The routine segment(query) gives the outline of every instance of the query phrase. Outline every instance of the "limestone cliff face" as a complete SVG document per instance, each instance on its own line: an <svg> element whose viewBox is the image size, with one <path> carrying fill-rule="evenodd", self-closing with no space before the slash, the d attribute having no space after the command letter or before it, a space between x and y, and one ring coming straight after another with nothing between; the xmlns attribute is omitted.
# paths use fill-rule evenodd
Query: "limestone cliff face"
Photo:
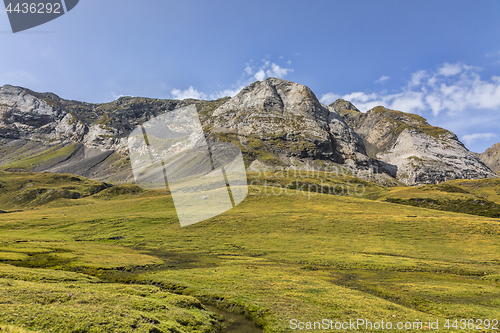
<svg viewBox="0 0 500 333"><path fill-rule="evenodd" d="M55 108L49 105L44 101L28 93L23 89L6 85L0 88L0 136L7 138L29 138L35 140L48 140L52 138L52 134L57 124L64 116L60 109Z"/></svg>
<svg viewBox="0 0 500 333"><path fill-rule="evenodd" d="M479 155L480 160L484 163L492 170L497 173L500 172L500 143L496 143L491 147L487 149L484 153L480 154Z"/></svg>
<svg viewBox="0 0 500 333"><path fill-rule="evenodd" d="M496 176L476 155L468 150L458 139L456 135L447 130L429 125L425 119L417 115L387 109L383 107L376 107L364 113L360 112L351 108L346 108L340 112L348 125L362 137L367 147L367 152L370 157L375 158L397 167L397 179L408 185L427 184L462 178L469 179L492 177Z"/></svg>
<svg viewBox="0 0 500 333"><path fill-rule="evenodd" d="M363 161L367 159L363 141L344 121L336 111L321 104L313 93L308 87L288 81L274 78L269 78L264 81L255 83L244 89L237 95L214 111L212 118L208 121L212 124L211 133L233 134L248 150L255 150L257 156L262 149L268 153L268 162L287 166L308 164L307 162L315 161L324 163L355 164L359 161Z"/></svg>

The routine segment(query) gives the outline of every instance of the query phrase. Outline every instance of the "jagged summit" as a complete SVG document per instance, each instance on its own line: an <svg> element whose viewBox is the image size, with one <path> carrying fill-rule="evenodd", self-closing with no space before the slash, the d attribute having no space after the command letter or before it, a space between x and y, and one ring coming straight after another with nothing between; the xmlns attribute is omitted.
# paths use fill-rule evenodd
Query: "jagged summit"
<svg viewBox="0 0 500 333"><path fill-rule="evenodd" d="M269 78L263 81L257 81L240 91L235 97L209 101L188 99L180 101L133 97L125 97L109 103L97 104L65 100L52 93L38 93L24 88L5 85L0 88L0 168L12 170L69 172L101 180L121 182L132 179L128 158L127 137L136 126L163 113L191 104L196 104L207 138L218 141L232 141L238 144L250 169L275 167L324 169L339 166L364 171L357 175L389 185L401 182L409 185L438 182L458 178L480 178L496 176L449 131L429 125L425 119L416 115L377 107L365 113L360 112L351 102L340 99L327 106L320 103L314 93L307 86L276 78Z"/></svg>
<svg viewBox="0 0 500 333"><path fill-rule="evenodd" d="M360 159L364 161L366 155L363 143L359 136L351 130L337 112L322 105L311 90L305 86L285 80L274 78L269 78L261 82L256 82L243 90L237 95L215 110L210 121L213 125L212 132L233 133L244 146L250 142L267 152L270 161L278 165L290 166L294 165L301 167L315 160L326 162L344 163L348 160L354 164Z"/></svg>
<svg viewBox="0 0 500 333"><path fill-rule="evenodd" d="M343 99L337 99L337 100L329 105L329 107L333 108L335 111L341 115L343 115L349 112L356 112L360 113L361 111L354 106L350 101L347 101Z"/></svg>

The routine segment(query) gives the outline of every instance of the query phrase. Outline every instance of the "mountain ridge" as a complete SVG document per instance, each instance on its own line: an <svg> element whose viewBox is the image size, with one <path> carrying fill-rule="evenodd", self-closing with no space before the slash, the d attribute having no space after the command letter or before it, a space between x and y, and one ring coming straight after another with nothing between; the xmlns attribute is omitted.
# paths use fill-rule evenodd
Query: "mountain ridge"
<svg viewBox="0 0 500 333"><path fill-rule="evenodd" d="M233 141L242 149L246 163L250 170L277 168L292 168L329 170L340 167L353 171L358 177L388 185L406 184L411 185L435 183L457 178L476 179L496 176L481 160L464 146L452 132L430 125L421 116L377 107L363 114L350 101L338 100L328 106L322 104L308 87L293 82L275 78L251 83L232 98L227 97L212 101L190 99L180 100L157 99L138 97L122 97L110 103L93 103L65 100L53 93L37 93L25 88L6 85L0 88L0 168L17 171L36 171L69 172L103 181L124 182L133 180L128 157L127 136L138 125L165 112L195 103L206 135L208 141Z"/></svg>

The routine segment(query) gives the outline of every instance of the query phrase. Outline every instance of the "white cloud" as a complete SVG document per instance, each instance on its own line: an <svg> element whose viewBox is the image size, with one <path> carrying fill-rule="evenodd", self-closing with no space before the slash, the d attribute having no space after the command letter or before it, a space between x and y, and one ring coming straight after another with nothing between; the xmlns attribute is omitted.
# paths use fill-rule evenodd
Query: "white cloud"
<svg viewBox="0 0 500 333"><path fill-rule="evenodd" d="M171 92L173 99L181 100L190 98L197 99L206 99L207 95L202 92L199 92L196 90L191 86L188 89L184 90L177 89L173 89Z"/></svg>
<svg viewBox="0 0 500 333"><path fill-rule="evenodd" d="M494 52L486 53L486 55L484 56L489 57L500 57L500 51L496 51L498 52Z"/></svg>
<svg viewBox="0 0 500 333"><path fill-rule="evenodd" d="M428 77L427 71L421 70L412 74L411 81L410 79L409 85L410 87L417 86L426 78Z"/></svg>
<svg viewBox="0 0 500 333"><path fill-rule="evenodd" d="M261 69L254 75L256 76L254 76L256 80L261 81L265 79L266 77L266 72L262 69Z"/></svg>
<svg viewBox="0 0 500 333"><path fill-rule="evenodd" d="M214 100L228 96L233 97L240 91L244 88L244 86L240 86L234 89L227 89L215 92L208 95L202 92L198 91L191 86L187 90L173 89L171 93L173 99L181 100L190 98L197 99Z"/></svg>
<svg viewBox="0 0 500 333"><path fill-rule="evenodd" d="M285 77L288 73L289 72L293 72L293 69L283 68L280 67L280 66L273 63L271 65L271 69L266 71L267 75L276 77L281 78Z"/></svg>
<svg viewBox="0 0 500 333"><path fill-rule="evenodd" d="M462 136L462 140L468 145L470 145L479 139L485 140L489 140L497 137L497 135L493 133L474 133L476 134L471 134Z"/></svg>
<svg viewBox="0 0 500 333"><path fill-rule="evenodd" d="M397 97L390 103L390 108L398 110L421 110L425 108L424 95L422 92L408 92Z"/></svg>
<svg viewBox="0 0 500 333"><path fill-rule="evenodd" d="M112 97L112 101L117 100L121 97L122 97L126 96L122 94L116 94L113 92L110 93L110 94Z"/></svg>
<svg viewBox="0 0 500 333"><path fill-rule="evenodd" d="M460 63L452 64L446 63L435 71L427 71L421 70L412 74L410 79L405 86L401 88L399 92L392 93L382 92L376 93L354 92L341 97L350 101L362 111L366 111L377 105L383 105L389 108L407 112L420 113L431 111L434 116L444 113L453 116L469 110L500 110L500 76L494 76L487 80L483 80L478 73L481 69L477 67L468 66ZM334 92L322 96L326 101L328 96L336 95Z"/></svg>
<svg viewBox="0 0 500 333"><path fill-rule="evenodd" d="M326 105L328 105L332 103L338 99L342 97L341 96L333 93L327 93L320 98L320 102Z"/></svg>
<svg viewBox="0 0 500 333"><path fill-rule="evenodd" d="M445 76L453 76L458 74L462 72L462 67L460 63L452 64L446 63L446 61L442 67L438 69L438 73Z"/></svg>
<svg viewBox="0 0 500 333"><path fill-rule="evenodd" d="M225 96L233 97L241 91L244 87L245 86L239 86L238 88L232 89L227 89L210 94L209 98L212 100L218 99L220 98L227 97Z"/></svg>
<svg viewBox="0 0 500 333"><path fill-rule="evenodd" d="M365 103L369 101L372 101L377 99L377 94L374 93L370 94L366 94L363 92L354 92L343 96L344 99L351 101L351 100L355 100L358 102Z"/></svg>
<svg viewBox="0 0 500 333"><path fill-rule="evenodd" d="M271 63L268 59L262 59L263 65L259 66L261 67L251 68L251 69L256 71L253 78L259 81L263 81L265 78L270 77L284 78L286 76L295 70L291 68L286 68L282 67L275 63ZM291 64L290 60L287 64ZM250 83L252 82L247 82Z"/></svg>
<svg viewBox="0 0 500 333"><path fill-rule="evenodd" d="M377 81L376 79L375 83L383 83L383 82L388 80L389 79L391 78L388 76L384 76L380 77Z"/></svg>
<svg viewBox="0 0 500 333"><path fill-rule="evenodd" d="M283 78L295 70L292 68L285 68L267 59L271 56L265 55L266 57L257 63L261 64L256 66L253 60L245 64L244 70L237 82L229 88L224 89L210 93L206 93L196 90L191 86L187 89L183 90L179 89L175 89L171 90L172 98L181 100L186 98L201 99L209 99L213 100L228 96L233 97L245 87L254 82L255 80L262 81L269 77L274 77ZM289 60L288 62L289 66L291 63ZM280 57L281 60L284 57Z"/></svg>

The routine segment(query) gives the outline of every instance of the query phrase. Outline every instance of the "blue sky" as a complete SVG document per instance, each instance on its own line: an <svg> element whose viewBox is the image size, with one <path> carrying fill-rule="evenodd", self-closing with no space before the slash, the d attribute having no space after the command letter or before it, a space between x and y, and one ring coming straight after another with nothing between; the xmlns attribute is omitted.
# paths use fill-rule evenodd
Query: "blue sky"
<svg viewBox="0 0 500 333"><path fill-rule="evenodd" d="M241 88L258 79L275 76L306 85L312 89L321 101L328 104L339 97L349 99L363 111L377 105L422 115L432 124L453 130L471 151L481 152L500 139L500 1L492 1L334 1L250 1L82 0L71 12L51 22L24 32L12 34L6 13L0 12L0 85L13 84L39 91L51 91L64 98L92 102L107 102L124 95L164 98L195 97L209 99L236 94Z"/></svg>

